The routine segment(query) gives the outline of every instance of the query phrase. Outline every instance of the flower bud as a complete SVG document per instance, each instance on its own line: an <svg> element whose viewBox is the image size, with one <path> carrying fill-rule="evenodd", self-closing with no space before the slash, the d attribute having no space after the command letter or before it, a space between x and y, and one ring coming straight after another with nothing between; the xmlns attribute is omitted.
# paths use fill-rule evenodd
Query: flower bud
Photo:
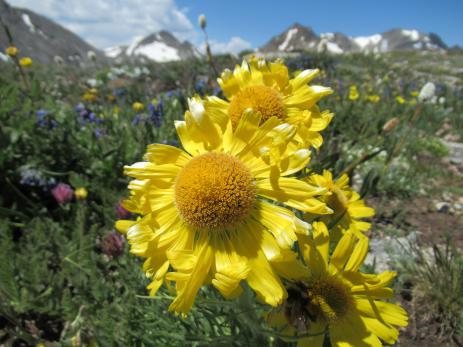
<svg viewBox="0 0 463 347"><path fill-rule="evenodd" d="M144 108L145 107L143 103L138 102L134 102L132 106L132 109L137 112L142 111Z"/></svg>
<svg viewBox="0 0 463 347"><path fill-rule="evenodd" d="M436 89L435 85L431 82L427 82L423 87L420 92L418 96L418 100L421 102L427 101L432 99L434 97Z"/></svg>
<svg viewBox="0 0 463 347"><path fill-rule="evenodd" d="M53 188L51 192L56 201L60 204L64 204L72 200L74 193L73 189L67 184L63 183L59 183L55 188Z"/></svg>
<svg viewBox="0 0 463 347"><path fill-rule="evenodd" d="M198 18L198 22L201 28L201 29L205 29L207 24L206 20L206 16L203 14L201 14Z"/></svg>
<svg viewBox="0 0 463 347"><path fill-rule="evenodd" d="M84 200L86 199L88 195L88 191L84 187L80 187L75 190L74 194L76 198L76 199L80 200Z"/></svg>
<svg viewBox="0 0 463 347"><path fill-rule="evenodd" d="M129 217L130 216L130 212L125 209L122 204L122 200L120 200L116 206L115 214L117 219L125 219Z"/></svg>
<svg viewBox="0 0 463 347"><path fill-rule="evenodd" d="M105 236L102 242L101 247L102 252L111 258L116 258L122 255L124 250L125 240L124 236L117 231L113 231Z"/></svg>
<svg viewBox="0 0 463 347"><path fill-rule="evenodd" d="M13 46L10 46L6 48L6 51L7 55L11 57L15 57L18 53L18 49L17 48Z"/></svg>
<svg viewBox="0 0 463 347"><path fill-rule="evenodd" d="M19 64L23 67L29 67L31 66L33 62L31 58L29 57L24 57L19 60Z"/></svg>
<svg viewBox="0 0 463 347"><path fill-rule="evenodd" d="M383 129L383 133L387 133L393 130L400 122L400 120L396 117L390 119L384 124Z"/></svg>

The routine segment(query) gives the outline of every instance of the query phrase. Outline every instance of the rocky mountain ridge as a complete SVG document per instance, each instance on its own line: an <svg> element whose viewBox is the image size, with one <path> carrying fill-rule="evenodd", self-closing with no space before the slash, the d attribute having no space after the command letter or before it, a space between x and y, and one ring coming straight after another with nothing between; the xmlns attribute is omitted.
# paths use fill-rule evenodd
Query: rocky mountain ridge
<svg viewBox="0 0 463 347"><path fill-rule="evenodd" d="M191 58L197 55L193 45L187 41L182 42L169 32L163 30L149 35L145 37L138 37L134 39L130 45L112 47L105 50L106 56L120 60L129 59L129 60L138 59L144 60L145 59L158 62L175 61Z"/></svg>
<svg viewBox="0 0 463 347"><path fill-rule="evenodd" d="M100 51L86 42L77 35L45 17L26 9L18 8L11 6L3 0L0 0L0 19L8 29L13 39L13 44L19 49L21 56L27 56L32 57L35 62L47 64L59 61L70 64L79 66L88 64L95 57L102 59L106 59ZM3 27L0 25L0 62L5 61L9 58L4 54L5 50L10 44L8 37Z"/></svg>
<svg viewBox="0 0 463 347"><path fill-rule="evenodd" d="M311 28L295 23L282 33L273 37L263 46L258 49L262 53L281 52L293 52L309 50L325 51L336 54L355 52L376 53L382 53L394 51L420 51L427 50L436 51L449 49L443 41L436 33L423 33L413 29L393 29L382 33L369 36L350 37L342 33L323 33L318 36Z"/></svg>

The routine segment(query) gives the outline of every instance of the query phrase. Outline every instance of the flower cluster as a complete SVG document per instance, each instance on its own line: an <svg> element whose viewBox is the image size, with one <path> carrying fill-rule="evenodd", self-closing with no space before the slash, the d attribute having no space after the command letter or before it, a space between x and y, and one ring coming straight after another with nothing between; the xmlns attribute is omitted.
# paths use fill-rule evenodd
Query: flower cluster
<svg viewBox="0 0 463 347"><path fill-rule="evenodd" d="M242 284L246 283L254 292L258 301L275 307L268 315L269 324L299 338L300 345L323 346L328 335L333 346L379 346L382 341L393 343L398 337L397 326L407 325L407 314L399 306L380 300L392 296L392 290L388 286L395 274L389 271L379 275L363 273L359 271L368 250L368 239L364 233L371 225L363 219L373 216L374 212L349 185L347 174L334 180L332 172L311 173L308 169L313 149L318 150L323 144L322 131L327 128L333 116L328 110L321 110L317 102L333 92L330 88L310 83L319 75L319 70L304 70L291 79L287 67L280 61L268 62L263 59L252 58L231 70L225 70L218 79L224 98L212 96L190 98L184 120L174 122L183 149L163 144L149 144L143 161L125 167L123 172L133 180L129 183L130 197L122 202L124 209L138 216L136 220L123 219L116 222L116 228L127 237L132 253L146 259L142 269L151 280L148 289L153 297L164 283L175 290L175 298L168 309L185 316L191 308L202 286L211 284L228 300L243 294ZM358 90L352 86L350 92L352 101L358 97Z"/></svg>

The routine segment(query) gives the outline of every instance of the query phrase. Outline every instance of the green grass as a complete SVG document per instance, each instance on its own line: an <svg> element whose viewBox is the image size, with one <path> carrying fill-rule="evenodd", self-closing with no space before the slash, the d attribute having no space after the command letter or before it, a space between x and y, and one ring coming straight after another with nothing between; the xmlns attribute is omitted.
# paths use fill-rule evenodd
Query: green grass
<svg viewBox="0 0 463 347"><path fill-rule="evenodd" d="M215 345L220 346L281 345L265 327L259 314L264 307L222 300L213 288L203 289L190 315L184 320L167 312L171 294L165 287L154 300L146 298L148 281L141 271L142 261L129 253L127 244L123 256L110 258L102 250L103 239L114 230L116 203L127 194L127 178L122 175L123 166L141 160L148 143L161 142L178 145L173 125L173 120L182 119L189 95L220 93L210 68L205 62L195 60L190 62L146 65L147 74L136 75L134 66L116 78L109 67L95 67L86 71L63 67L37 66L27 73L31 88L25 88L13 67L3 65L0 81L0 239L0 343L34 345L45 340L51 345L69 345L78 337L87 345L110 346L144 346ZM447 152L435 135L449 116L457 134L463 132L463 106L461 85L442 85L438 93L446 98L446 103L423 105L415 122L409 125L417 107L411 92L418 90L429 80L409 67L429 58L406 54L409 64L405 65L399 63L405 56L389 55L378 57L360 55L334 56L307 54L287 61L291 71L319 67L325 72L314 83L333 87L335 94L322 101L322 109L328 108L335 113L334 121L323 134L325 142L321 150L313 153L312 167L319 172L328 167L338 174L355 164L349 172L363 182L362 193L382 199L397 197L408 198L417 194L439 171L427 169L418 158L426 154L429 165L435 165ZM66 205L57 205L49 189L58 182L86 188L90 193L86 201L73 201ZM139 116L130 106L135 102L163 104L163 111L154 117L146 108ZM98 83L96 102L83 102L81 97L90 87L89 82ZM239 61L229 57L217 57L218 69L231 68ZM383 125L394 116L401 121L389 134L382 131ZM354 102L347 98L349 86L354 84L359 88L360 98ZM373 104L365 98L373 93L381 96L380 103ZM86 113L81 115L74 108L82 102ZM398 104L395 98L400 95L405 98L406 104ZM439 273L442 283L452 271ZM41 109L47 112L40 120L36 114ZM435 75L436 81L444 80L446 76ZM378 152L366 161L361 158ZM451 59L460 61L461 57L451 55ZM433 70L433 75L447 72Z"/></svg>

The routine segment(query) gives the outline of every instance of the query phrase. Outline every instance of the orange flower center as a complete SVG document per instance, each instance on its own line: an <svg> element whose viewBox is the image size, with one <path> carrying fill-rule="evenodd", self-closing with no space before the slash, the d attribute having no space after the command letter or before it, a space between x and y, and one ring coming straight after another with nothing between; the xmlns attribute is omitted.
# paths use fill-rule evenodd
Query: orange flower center
<svg viewBox="0 0 463 347"><path fill-rule="evenodd" d="M229 108L229 113L234 130L236 128L243 113L246 109L251 108L256 112L260 112L262 116L262 123L273 116L275 116L283 120L287 114L281 94L273 88L262 85L258 85L254 86L250 86L238 92L231 100Z"/></svg>
<svg viewBox="0 0 463 347"><path fill-rule="evenodd" d="M182 218L190 225L199 229L213 230L230 228L235 226L248 216L253 206L256 196L255 181L249 169L238 159L228 154L211 152L194 158L182 169L177 178L175 185L175 204Z"/></svg>

